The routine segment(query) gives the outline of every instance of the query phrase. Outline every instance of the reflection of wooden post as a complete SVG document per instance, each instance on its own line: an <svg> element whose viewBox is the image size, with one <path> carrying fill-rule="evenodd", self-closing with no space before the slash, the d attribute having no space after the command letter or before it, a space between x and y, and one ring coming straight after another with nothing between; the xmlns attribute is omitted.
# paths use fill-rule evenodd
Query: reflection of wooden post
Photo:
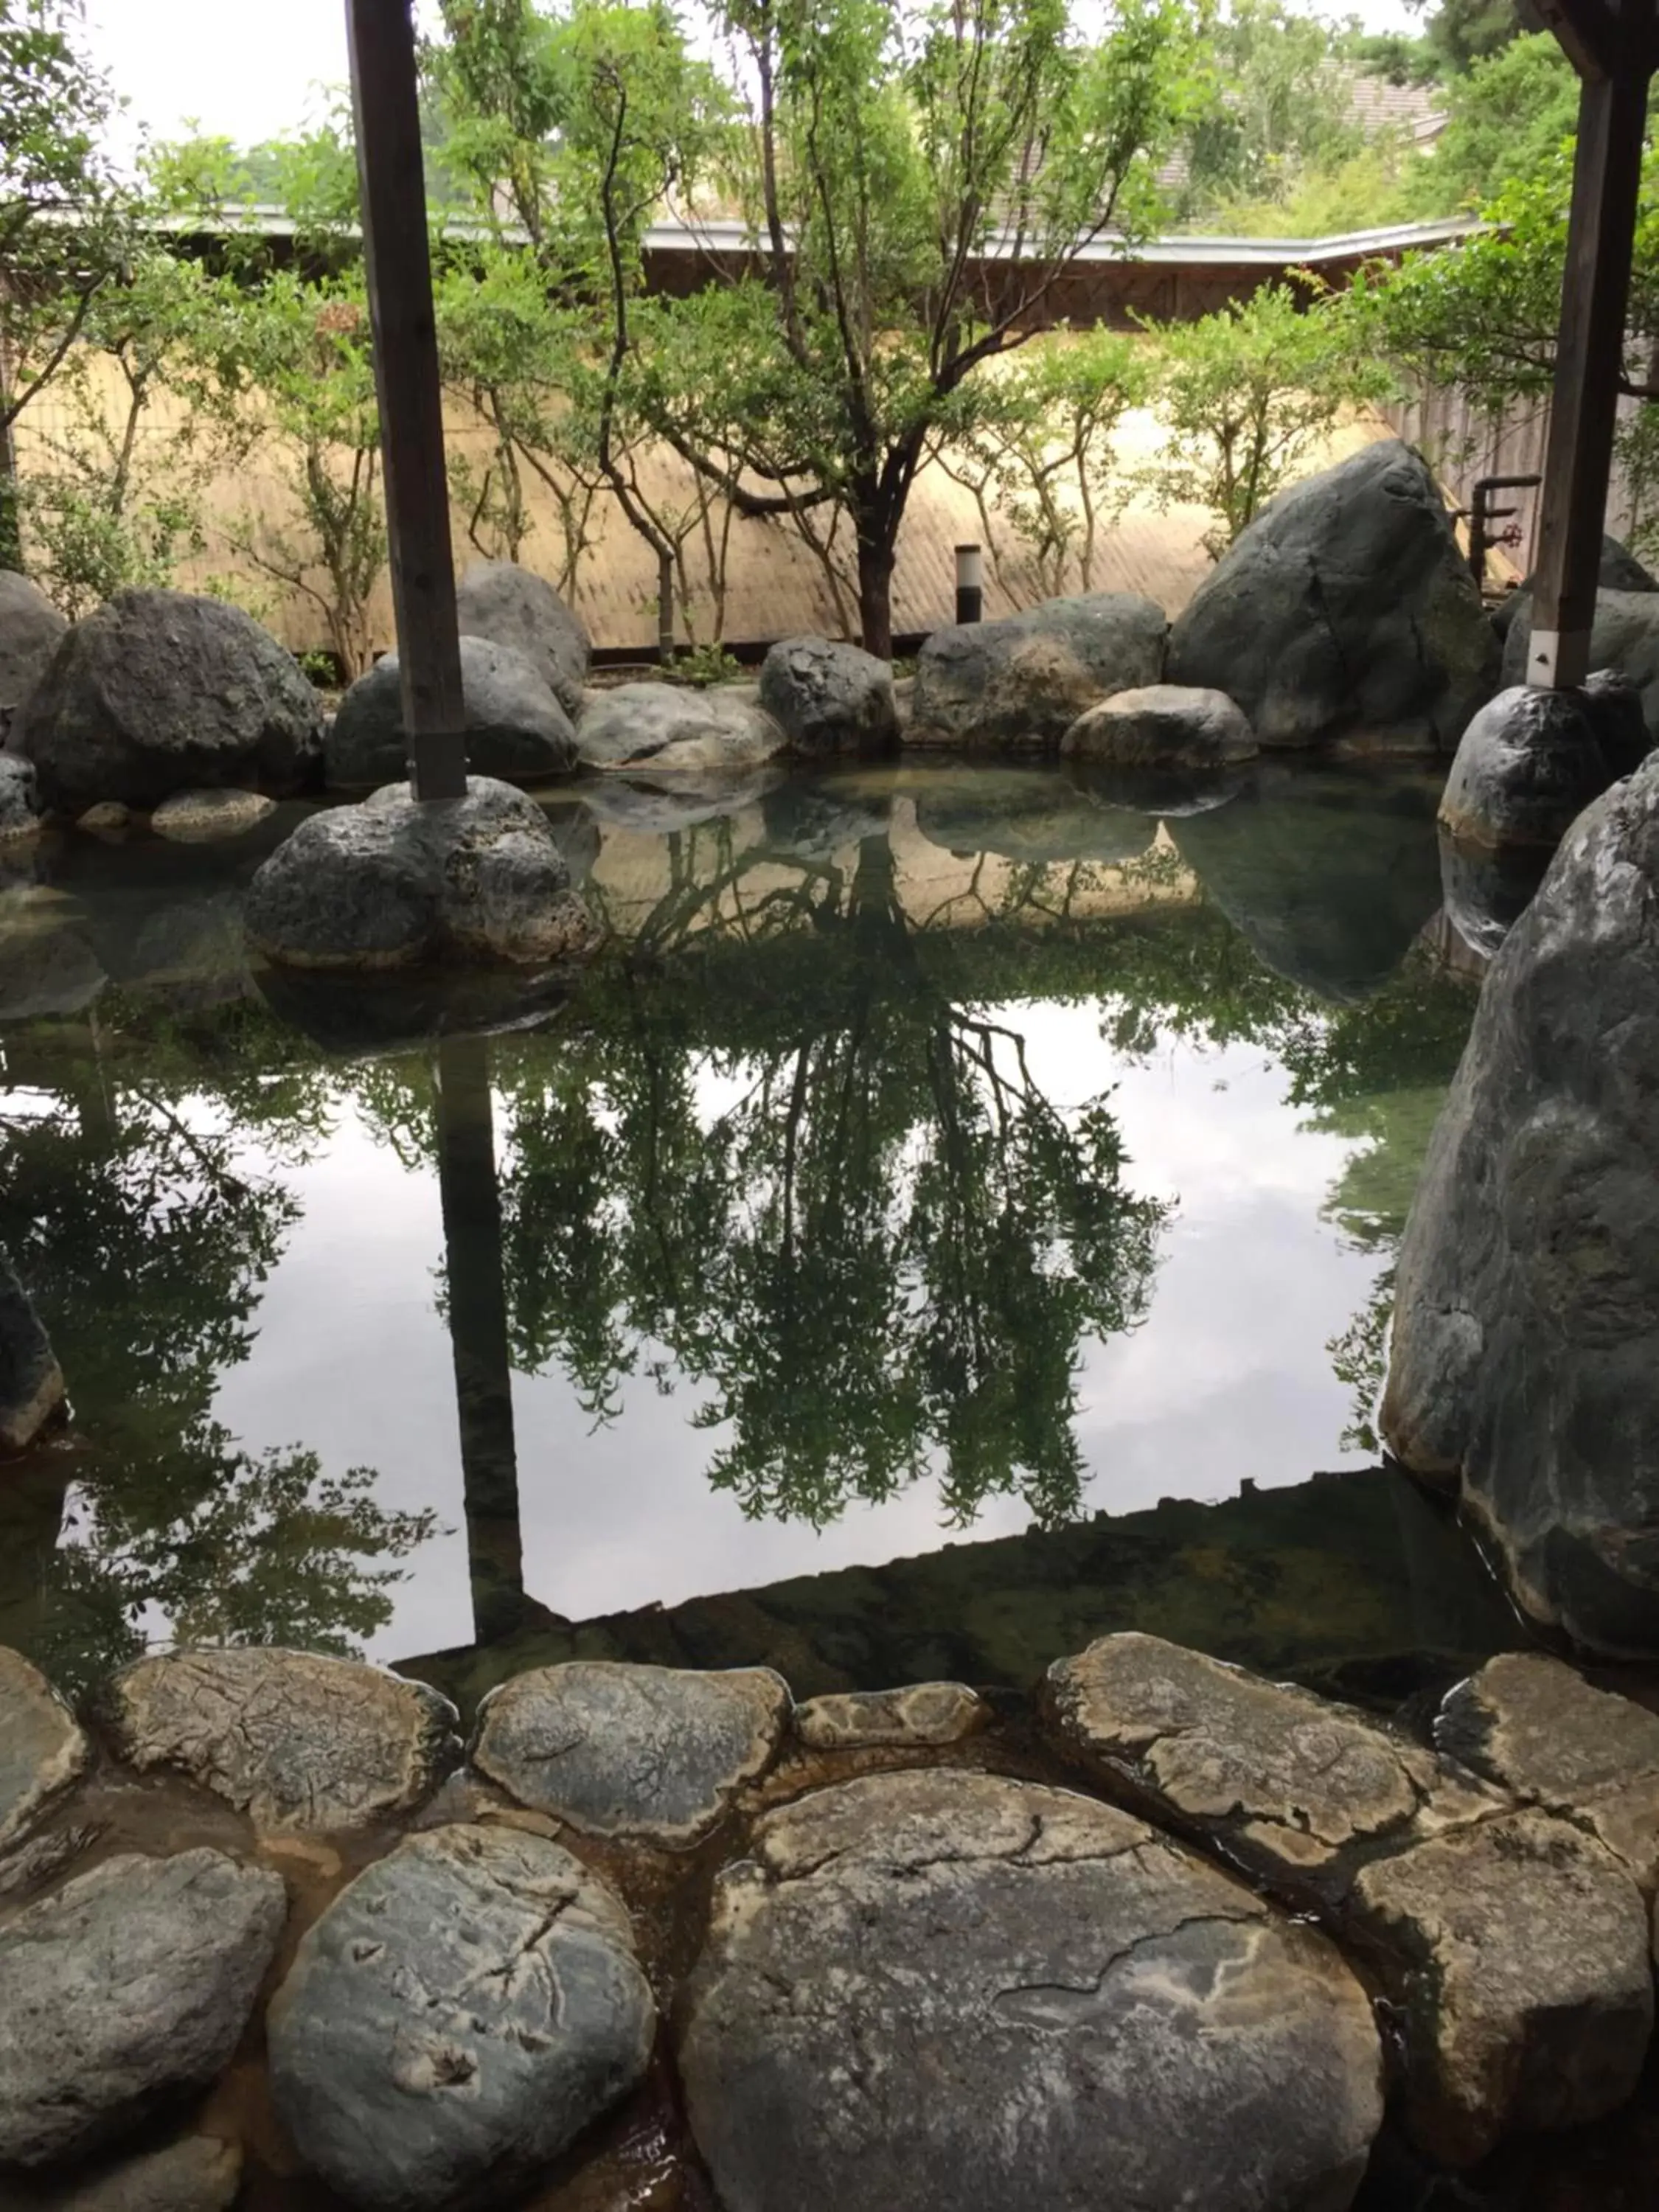
<svg viewBox="0 0 1659 2212"><path fill-rule="evenodd" d="M455 1373L465 1513L477 1641L489 1642L520 1626L525 1609L515 1444L503 1276L501 1206L494 1152L488 1041L473 1037L443 1039L438 1046L435 1092L440 1184L445 1236L448 1316Z"/></svg>
<svg viewBox="0 0 1659 2212"><path fill-rule="evenodd" d="M1528 682L1546 689L1578 685L1588 673L1625 336L1625 325L1654 34L1654 0L1632 0L1615 15L1599 0L1549 0L1543 12L1582 77L1578 132L1550 429L1540 513L1540 547L1528 668Z"/></svg>
<svg viewBox="0 0 1659 2212"><path fill-rule="evenodd" d="M414 793L420 799L454 798L465 791L464 716L441 402L428 246L410 0L346 0L365 262L371 316L404 717Z"/></svg>

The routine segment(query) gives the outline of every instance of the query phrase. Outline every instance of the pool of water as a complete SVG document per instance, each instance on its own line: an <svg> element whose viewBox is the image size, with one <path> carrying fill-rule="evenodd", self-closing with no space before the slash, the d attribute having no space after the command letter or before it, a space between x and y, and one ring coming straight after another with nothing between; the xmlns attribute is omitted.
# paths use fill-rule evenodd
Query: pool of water
<svg viewBox="0 0 1659 2212"><path fill-rule="evenodd" d="M1435 776L1394 769L1273 767L1201 797L1079 783L1057 769L952 765L858 770L720 790L609 784L548 799L556 828L608 932L604 954L573 988L505 979L308 990L249 966L237 923L240 886L293 811L234 848L67 841L0 889L0 1230L52 1332L74 1400L69 1430L0 1479L0 1632L73 1684L150 1644L199 1637L291 1642L402 1661L470 1648L580 1648L580 1625L626 1617L605 1648L780 1658L796 1678L854 1679L935 1651L1007 1679L1071 1646L1091 1619L1051 1592L1104 1585L1138 1540L1187 1587L1258 1593L1234 1653L1292 1666L1263 1623L1292 1596L1329 1475L1398 1532L1420 1507L1377 1504L1370 1424L1394 1243L1474 1006L1473 963L1440 924ZM1002 1560L1002 1633L954 1648L935 1571L933 1643L836 1638L890 1561L945 1560ZM823 1577L813 1632L736 1626L730 1597ZM1470 1568L1455 1650L1492 1648L1507 1619ZM1260 1534L1261 1498L1279 1489L1312 1501L1292 1536ZM1206 1543L1163 1501L1226 1506ZM1413 1639L1394 1622L1352 1646L1382 1658ZM1347 1561L1349 1613L1360 1598L1370 1536ZM1090 1566L1104 1516L1125 1540Z"/></svg>

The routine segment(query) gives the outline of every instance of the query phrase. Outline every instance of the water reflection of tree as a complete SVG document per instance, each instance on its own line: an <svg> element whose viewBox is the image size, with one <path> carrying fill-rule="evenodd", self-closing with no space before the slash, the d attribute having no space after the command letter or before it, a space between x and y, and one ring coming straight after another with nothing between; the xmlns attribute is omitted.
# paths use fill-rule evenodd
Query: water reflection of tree
<svg viewBox="0 0 1659 2212"><path fill-rule="evenodd" d="M1062 1112L1034 1080L1018 1030L939 983L901 911L887 841L866 838L850 869L826 862L769 890L745 937L703 936L691 882L641 951L588 980L576 1018L550 1036L496 1041L493 1080L503 1100L502 1249L514 1364L562 1368L596 1419L614 1415L624 1379L642 1374L671 1389L676 1369L701 1395L698 1425L723 1431L708 1472L746 1510L828 1521L851 1498L882 1499L935 1468L948 1512L966 1520L988 1494L1013 1491L1049 1520L1075 1510L1084 1472L1073 1431L1076 1364L1083 1339L1128 1328L1145 1312L1162 1209L1124 1188L1118 1131L1103 1099ZM380 1077L381 1121L406 1143L430 1127L419 1098L392 1099Z"/></svg>
<svg viewBox="0 0 1659 2212"><path fill-rule="evenodd" d="M370 1469L330 1476L302 1449L248 1455L211 1416L222 1375L249 1355L261 1291L297 1216L280 1170L303 1158L326 1129L326 1091L313 1070L282 1066L274 1036L247 1037L248 1009L228 1009L186 1026L118 1010L105 1033L47 1030L7 1040L4 1080L12 1103L0 1121L0 1232L33 1293L69 1380L75 1418L70 1440L0 1483L0 1517L27 1517L38 1540L6 1547L0 1611L65 1680L81 1680L137 1650L167 1623L179 1637L349 1649L389 1617L396 1565L430 1530L430 1516L383 1513L373 1502Z"/></svg>

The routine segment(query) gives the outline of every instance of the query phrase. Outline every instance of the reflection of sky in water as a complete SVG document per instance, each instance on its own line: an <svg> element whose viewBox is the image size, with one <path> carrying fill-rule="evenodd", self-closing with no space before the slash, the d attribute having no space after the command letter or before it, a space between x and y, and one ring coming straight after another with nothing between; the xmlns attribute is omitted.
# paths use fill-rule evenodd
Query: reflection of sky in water
<svg viewBox="0 0 1659 2212"><path fill-rule="evenodd" d="M1313 1470L1355 1462L1338 1450L1350 1393L1333 1375L1326 1346L1364 1304L1382 1259L1350 1249L1320 1212L1355 1145L1302 1128L1282 1071L1253 1045L1202 1051L1175 1043L1140 1066L1115 1065L1090 1006L1006 1009L1001 1017L1025 1036L1036 1086L1067 1107L1114 1084L1133 1193L1179 1200L1164 1237L1149 1317L1134 1334L1083 1347L1079 1395L1088 1508L1130 1512L1170 1495L1211 1499L1234 1492L1243 1477L1267 1485L1303 1481ZM417 1550L373 1652L385 1658L470 1641L472 1633L450 1341L434 1301L443 1249L435 1174L412 1172L345 1114L329 1147L289 1179L304 1210L260 1301L252 1358L226 1375L214 1412L250 1448L303 1442L331 1468L374 1465L384 1507L436 1510L445 1533ZM880 1505L854 1504L820 1534L801 1523L751 1521L702 1478L725 1432L690 1428L698 1395L684 1386L665 1396L644 1372L618 1385L619 1418L594 1431L561 1374L515 1378L514 1395L526 1589L544 1605L578 1618L917 1553L948 1539L931 1481ZM1030 1511L1018 1498L992 1498L966 1534L984 1538L1022 1530ZM708 1079L702 1100L710 1113L727 1103L728 1085Z"/></svg>

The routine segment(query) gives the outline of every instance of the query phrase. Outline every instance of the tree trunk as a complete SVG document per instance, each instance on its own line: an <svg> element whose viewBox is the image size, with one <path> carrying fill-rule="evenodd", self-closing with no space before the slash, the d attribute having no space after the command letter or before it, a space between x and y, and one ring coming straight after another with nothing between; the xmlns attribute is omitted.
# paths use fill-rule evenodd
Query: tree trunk
<svg viewBox="0 0 1659 2212"><path fill-rule="evenodd" d="M863 649L880 659L890 659L892 652L891 589L894 564L893 531L878 524L868 529L861 522L858 529L857 551L860 615Z"/></svg>

